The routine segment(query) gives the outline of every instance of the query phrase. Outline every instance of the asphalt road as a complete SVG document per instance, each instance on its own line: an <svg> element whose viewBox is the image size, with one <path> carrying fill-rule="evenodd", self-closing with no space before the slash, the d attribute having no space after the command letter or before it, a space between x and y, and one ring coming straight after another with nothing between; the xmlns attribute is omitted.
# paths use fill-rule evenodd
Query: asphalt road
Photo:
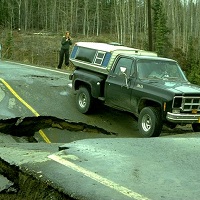
<svg viewBox="0 0 200 200"><path fill-rule="evenodd" d="M0 62L0 75L1 79L0 84L0 100L1 102L0 107L1 111L0 116L1 119L7 119L17 117L50 116L79 123L79 122L98 127L104 129L113 134L112 136L125 137L139 137L136 120L131 115L108 108L102 105L96 108L96 111L89 115L85 115L78 112L75 107L74 99L74 95L70 87L68 78L69 74L65 71L35 67L36 66L23 65L7 62ZM55 129L49 129L45 130L47 134L49 133L52 140L51 131L55 132ZM106 136L101 134L93 134L94 137L101 137ZM56 141L51 142L60 142L59 138L57 136ZM61 130L56 130L60 134ZM63 142L63 133L61 142ZM71 140L68 139L66 142ZM81 136L80 138L85 138Z"/></svg>
<svg viewBox="0 0 200 200"><path fill-rule="evenodd" d="M74 132L51 127L46 128L43 131L47 136L50 142L69 142L86 138L109 137L113 138L126 137L126 138L141 137L138 131L137 122L134 117L130 114L112 109L102 105L97 106L95 111L89 115L85 115L78 112L75 106L75 98L70 86L70 82L68 78L69 74L64 70L58 70L33 66L1 61L0 66L0 119L9 119L18 117L22 118L39 116L54 117L76 123L84 123L91 126L106 130L110 134L106 135L97 130L81 132ZM176 134L191 133L191 128L185 127L177 128L173 130L170 130L164 127L161 136L168 136ZM43 137L37 132L35 136L39 142L45 142Z"/></svg>
<svg viewBox="0 0 200 200"><path fill-rule="evenodd" d="M4 146L0 146L1 158L7 163L19 167L19 171L30 175L69 196L81 200L126 200L130 199L141 200L180 200L187 199L198 200L200 193L200 181L199 138L160 138L147 138L95 139L80 140L60 146L60 151L58 151L59 144L43 144L39 143L31 144L4 144ZM43 199L42 193L37 192L34 196L35 199ZM27 195L24 190L24 199L31 199L31 195L33 191ZM9 185L9 181L3 180Z"/></svg>
<svg viewBox="0 0 200 200"><path fill-rule="evenodd" d="M89 115L80 114L75 107L73 94L68 81L68 73L65 71L43 68L0 61L0 126L3 127L5 121L9 119L19 118L15 125L22 123L19 119L23 120L29 117L34 121L36 117L54 117L72 122L89 124L94 127L99 127L90 131L77 131L61 130L57 128L50 127L42 130L52 144L44 144L44 139L39 131L33 136L40 142L35 144L26 143L20 144L14 139L8 135L0 134L0 153L1 159L12 165L18 166L20 170L25 169L26 173L30 173L34 177L48 183L53 187L66 194L77 199L120 199L139 199L137 200L158 199L199 199L200 191L199 150L199 133L192 133L190 127L179 127L174 130L163 129L161 137L157 138L140 138L137 127L137 123L133 116L100 105L93 114ZM0 176L0 181L6 184L0 185L0 189L11 184L5 177ZM100 128L113 134L107 135L99 132ZM57 147L61 147L59 152Z"/></svg>

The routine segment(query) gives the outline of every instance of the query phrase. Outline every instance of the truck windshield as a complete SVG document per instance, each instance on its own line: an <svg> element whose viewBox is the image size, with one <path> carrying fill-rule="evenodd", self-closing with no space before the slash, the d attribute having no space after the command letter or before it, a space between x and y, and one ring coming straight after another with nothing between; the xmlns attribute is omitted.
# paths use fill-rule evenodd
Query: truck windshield
<svg viewBox="0 0 200 200"><path fill-rule="evenodd" d="M162 79L180 81L187 81L187 80L183 72L180 67L176 62L163 60L148 60L144 59L146 60L138 60L137 64L138 78L143 79Z"/></svg>

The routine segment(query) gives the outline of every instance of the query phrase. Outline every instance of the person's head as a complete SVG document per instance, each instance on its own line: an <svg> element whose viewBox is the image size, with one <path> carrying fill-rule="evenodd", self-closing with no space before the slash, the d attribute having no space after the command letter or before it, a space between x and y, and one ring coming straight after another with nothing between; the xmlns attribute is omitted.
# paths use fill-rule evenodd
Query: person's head
<svg viewBox="0 0 200 200"><path fill-rule="evenodd" d="M68 31L67 32L66 30L65 35L67 38L70 36L70 32Z"/></svg>

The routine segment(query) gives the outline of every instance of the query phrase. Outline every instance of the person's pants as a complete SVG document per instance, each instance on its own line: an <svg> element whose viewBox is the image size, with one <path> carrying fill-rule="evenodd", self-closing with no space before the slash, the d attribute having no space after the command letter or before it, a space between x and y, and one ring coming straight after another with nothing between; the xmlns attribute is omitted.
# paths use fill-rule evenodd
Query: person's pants
<svg viewBox="0 0 200 200"><path fill-rule="evenodd" d="M69 50L67 49L68 50L64 49L61 49L60 52L60 56L59 61L58 68L61 69L63 63L64 55L65 57L65 65L68 66L69 64Z"/></svg>

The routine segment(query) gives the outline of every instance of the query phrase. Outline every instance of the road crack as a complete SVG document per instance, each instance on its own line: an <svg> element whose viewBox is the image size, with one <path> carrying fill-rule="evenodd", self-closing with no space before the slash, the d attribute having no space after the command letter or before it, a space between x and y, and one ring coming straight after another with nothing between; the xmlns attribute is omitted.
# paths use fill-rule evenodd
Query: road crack
<svg viewBox="0 0 200 200"><path fill-rule="evenodd" d="M96 126L90 125L80 122L74 122L64 119L60 119L55 117L47 116L39 116L37 117L19 117L8 119L4 119L0 120L0 132L6 134L8 134L14 136L23 137L21 136L33 137L35 133L42 129L50 128L50 127L59 129L63 130L74 131L92 132L105 134L108 135L117 135L102 128Z"/></svg>

